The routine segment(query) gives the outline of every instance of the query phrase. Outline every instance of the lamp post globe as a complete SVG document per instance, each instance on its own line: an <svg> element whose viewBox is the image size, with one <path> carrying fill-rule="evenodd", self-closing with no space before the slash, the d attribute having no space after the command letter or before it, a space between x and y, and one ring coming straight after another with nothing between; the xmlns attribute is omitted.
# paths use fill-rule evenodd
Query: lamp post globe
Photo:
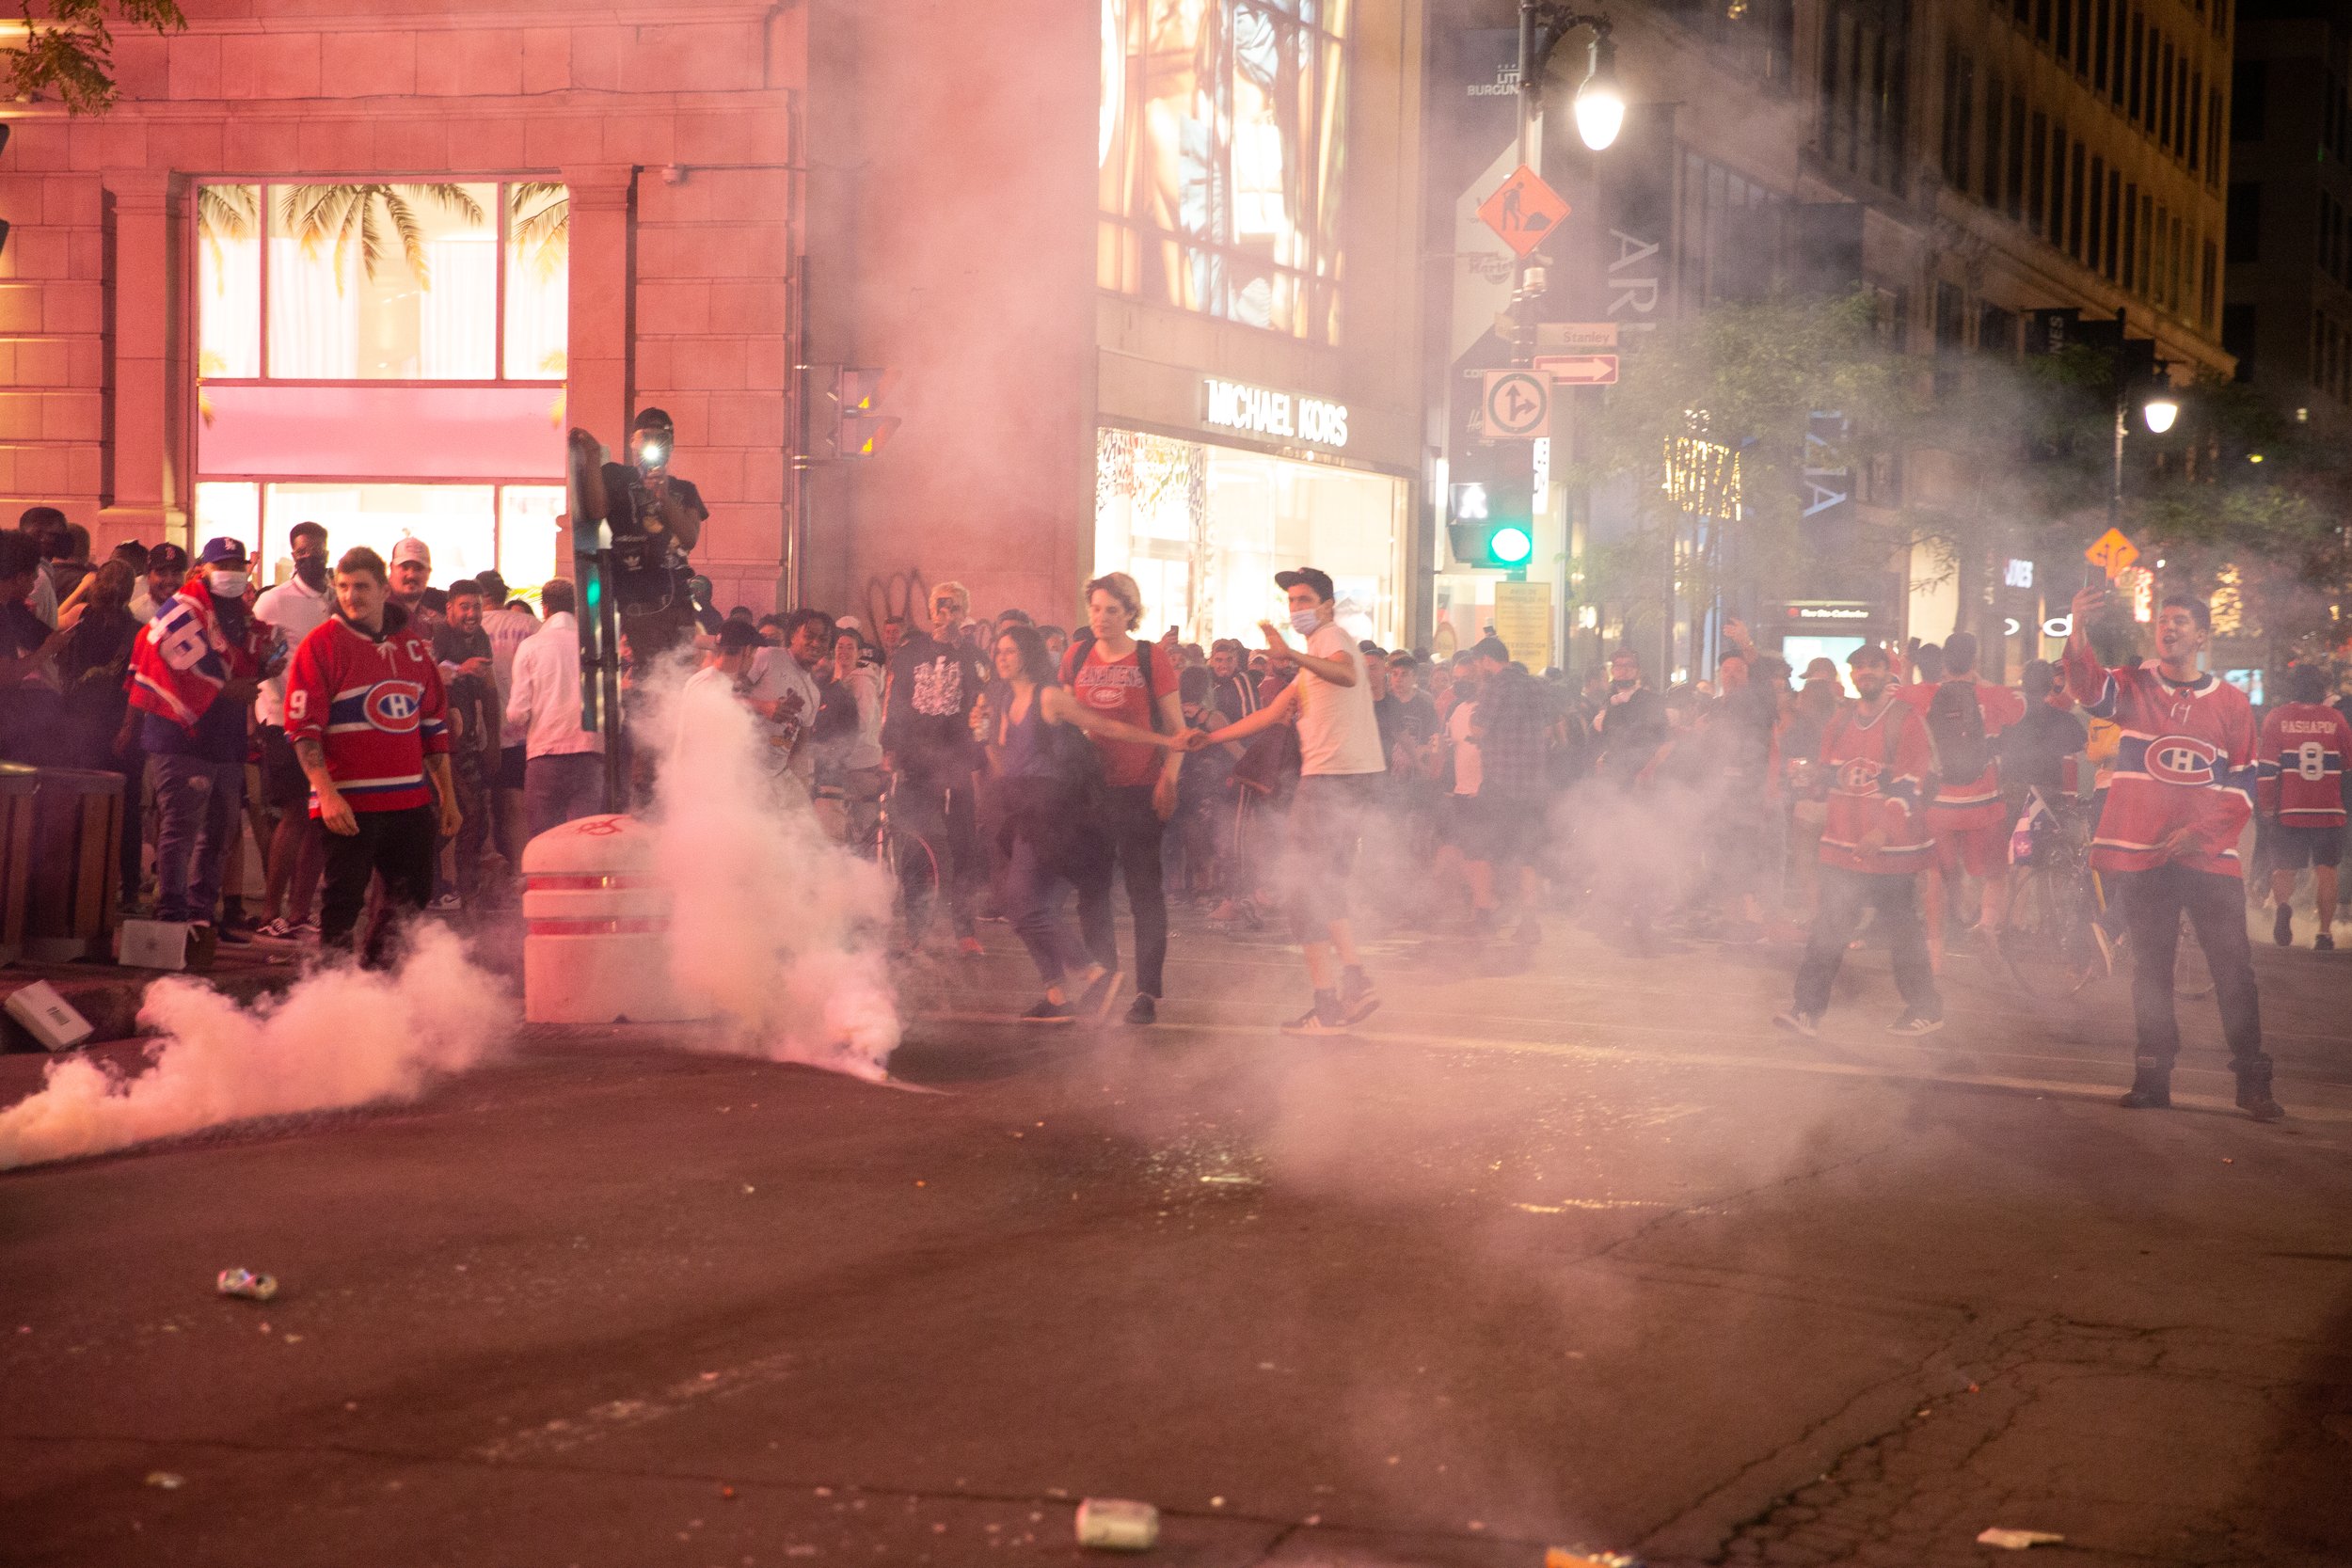
<svg viewBox="0 0 2352 1568"><path fill-rule="evenodd" d="M2142 417L2145 426L2152 434L2164 435L2173 426L2179 412L2179 403L2169 394L2157 394L2142 405Z"/></svg>

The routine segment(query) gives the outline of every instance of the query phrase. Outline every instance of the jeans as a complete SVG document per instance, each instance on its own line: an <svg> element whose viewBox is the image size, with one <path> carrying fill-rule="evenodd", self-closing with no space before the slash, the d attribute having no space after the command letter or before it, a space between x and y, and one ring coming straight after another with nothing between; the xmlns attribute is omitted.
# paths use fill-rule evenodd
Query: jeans
<svg viewBox="0 0 2352 1568"><path fill-rule="evenodd" d="M2180 1045L2174 1001L2174 969L2182 915L2185 910L2206 958L2233 1068L2242 1073L2254 1069L2268 1072L2269 1059L2262 1049L2257 986L2251 965L2241 879L2173 865L2112 877L2129 931L2134 962L2133 999L2139 1067L2169 1073Z"/></svg>
<svg viewBox="0 0 2352 1568"><path fill-rule="evenodd" d="M526 766L524 796L528 835L532 838L572 820L603 811L604 756L598 752L542 755L531 757Z"/></svg>
<svg viewBox="0 0 2352 1568"><path fill-rule="evenodd" d="M1060 913L1066 888L1075 882L1083 901L1098 895L1107 904L1110 865L1099 858L1085 865L1057 864L1037 843L1023 834L1014 836L1005 881L1005 907L1009 921L1028 952L1042 982L1049 988L1060 984L1069 974L1083 970L1089 961L1088 947Z"/></svg>
<svg viewBox="0 0 2352 1568"><path fill-rule="evenodd" d="M356 811L357 834L326 833L325 879L321 912L321 947L326 953L351 947L372 878L381 875L386 894L384 917L369 942L364 960L373 966L380 960L401 911L421 911L432 898L438 822L436 808L421 806L397 811Z"/></svg>
<svg viewBox="0 0 2352 1568"><path fill-rule="evenodd" d="M939 883L947 894L955 935L961 937L976 935L976 893L987 880L987 865L977 835L973 780L970 774L936 781L901 774L891 793L888 807L894 830L919 837L930 849ZM933 892L929 872L920 856L910 856L901 863L908 940L919 941L930 919Z"/></svg>
<svg viewBox="0 0 2352 1568"><path fill-rule="evenodd" d="M149 758L159 815L156 848L158 887L156 919L174 922L213 921L218 904L226 859L240 829L245 770L242 763L220 763L184 754L158 754Z"/></svg>
<svg viewBox="0 0 2352 1568"><path fill-rule="evenodd" d="M1157 999L1164 995L1164 970L1168 942L1168 919L1163 885L1163 847L1166 826L1152 806L1152 785L1106 787L1104 834L1122 874L1135 927L1136 959L1135 981L1136 993ZM1108 878L1096 887L1079 889L1079 920L1089 954L1106 968L1117 968L1117 943Z"/></svg>
<svg viewBox="0 0 2352 1568"><path fill-rule="evenodd" d="M1807 948L1795 981L1796 1010L1817 1017L1825 1011L1847 947L1867 911L1874 908L1891 946L1895 979L1909 1013L1931 1020L1942 1017L1942 1004L1924 940L1914 873L1871 874L1823 864L1819 869L1817 910Z"/></svg>

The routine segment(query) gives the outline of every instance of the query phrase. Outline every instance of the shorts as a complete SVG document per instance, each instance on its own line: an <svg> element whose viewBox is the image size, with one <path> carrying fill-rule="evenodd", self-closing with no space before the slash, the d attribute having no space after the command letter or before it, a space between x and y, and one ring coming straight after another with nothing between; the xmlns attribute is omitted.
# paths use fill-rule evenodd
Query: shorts
<svg viewBox="0 0 2352 1568"><path fill-rule="evenodd" d="M1440 842L1454 848L1467 859L1484 859L1486 852L1486 818L1476 796L1453 794L1444 799L1440 819Z"/></svg>
<svg viewBox="0 0 2352 1568"><path fill-rule="evenodd" d="M308 805L310 785L282 726L263 725L261 729L262 799L267 805L280 810Z"/></svg>
<svg viewBox="0 0 2352 1568"><path fill-rule="evenodd" d="M1482 795L1475 797L1454 797L1459 823L1458 847L1468 860L1502 866L1524 864L1533 857L1545 823L1545 804L1541 800Z"/></svg>
<svg viewBox="0 0 2352 1568"><path fill-rule="evenodd" d="M494 780L495 787L500 790L522 791L525 787L527 762L527 746L520 743L503 747L501 752Z"/></svg>
<svg viewBox="0 0 2352 1568"><path fill-rule="evenodd" d="M2273 823L2268 833L2268 855L2273 871L2294 871L2311 867L2336 867L2341 863L2345 830L2341 826L2295 826Z"/></svg>
<svg viewBox="0 0 2352 1568"><path fill-rule="evenodd" d="M1301 942L1324 941L1329 925L1349 916L1348 886L1359 839L1371 817L1384 774L1302 776L1291 805L1284 871L1295 934Z"/></svg>
<svg viewBox="0 0 2352 1568"><path fill-rule="evenodd" d="M1931 817L1936 847L1936 865L1947 875L1961 872L1984 879L2006 874L2009 830L1997 824L1965 829L1937 825Z"/></svg>

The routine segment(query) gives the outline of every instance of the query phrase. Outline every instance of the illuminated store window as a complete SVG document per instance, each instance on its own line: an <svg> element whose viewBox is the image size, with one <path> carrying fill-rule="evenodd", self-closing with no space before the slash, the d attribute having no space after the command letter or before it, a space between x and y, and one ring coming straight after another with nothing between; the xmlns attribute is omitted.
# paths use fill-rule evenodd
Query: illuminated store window
<svg viewBox="0 0 2352 1568"><path fill-rule="evenodd" d="M327 526L334 551L363 544L385 555L405 535L432 545L436 583L496 566L521 583L553 574L562 501L563 385L567 371L568 190L548 182L200 182L195 211L199 355L196 512L199 536L227 532L246 541L273 577L288 527L307 519Z"/></svg>
<svg viewBox="0 0 2352 1568"><path fill-rule="evenodd" d="M1274 573L1298 564L1317 564L1333 578L1340 623L1350 636L1393 645L1405 624L1397 587L1404 575L1406 482L1386 475L1122 430L1099 431L1095 572L1121 570L1136 578L1144 600L1144 626L1154 631L1174 623L1186 641L1231 636L1259 646L1259 621L1287 616Z"/></svg>
<svg viewBox="0 0 2352 1568"><path fill-rule="evenodd" d="M1102 89L1098 153L1098 284L1120 293L1322 342L1338 341L1341 277L1340 207L1344 158L1345 48L1352 0L1102 0Z"/></svg>

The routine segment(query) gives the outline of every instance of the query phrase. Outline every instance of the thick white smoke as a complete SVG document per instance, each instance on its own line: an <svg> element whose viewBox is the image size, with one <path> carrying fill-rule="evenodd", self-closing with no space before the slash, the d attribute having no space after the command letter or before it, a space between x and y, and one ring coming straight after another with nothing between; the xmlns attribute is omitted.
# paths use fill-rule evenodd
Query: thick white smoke
<svg viewBox="0 0 2352 1568"><path fill-rule="evenodd" d="M505 985L469 959L459 938L438 924L420 923L405 958L390 972L368 972L345 965L321 971L279 997L246 1007L198 981L171 976L151 985L139 1019L156 1033L148 1071L128 1079L89 1059L69 1058L50 1065L42 1090L0 1113L0 1169L92 1154L241 1120L412 1100L438 1080L491 1057L511 1037L519 1013Z"/></svg>
<svg viewBox="0 0 2352 1568"><path fill-rule="evenodd" d="M827 838L799 784L771 776L767 737L759 723L719 680L677 684L675 676L660 681L635 733L642 744L660 744L665 752L654 814L661 872L672 895L673 978L680 993L712 1003L729 1048L772 1060L800 1062L880 1081L901 1032L883 954L893 895L882 871Z"/></svg>

